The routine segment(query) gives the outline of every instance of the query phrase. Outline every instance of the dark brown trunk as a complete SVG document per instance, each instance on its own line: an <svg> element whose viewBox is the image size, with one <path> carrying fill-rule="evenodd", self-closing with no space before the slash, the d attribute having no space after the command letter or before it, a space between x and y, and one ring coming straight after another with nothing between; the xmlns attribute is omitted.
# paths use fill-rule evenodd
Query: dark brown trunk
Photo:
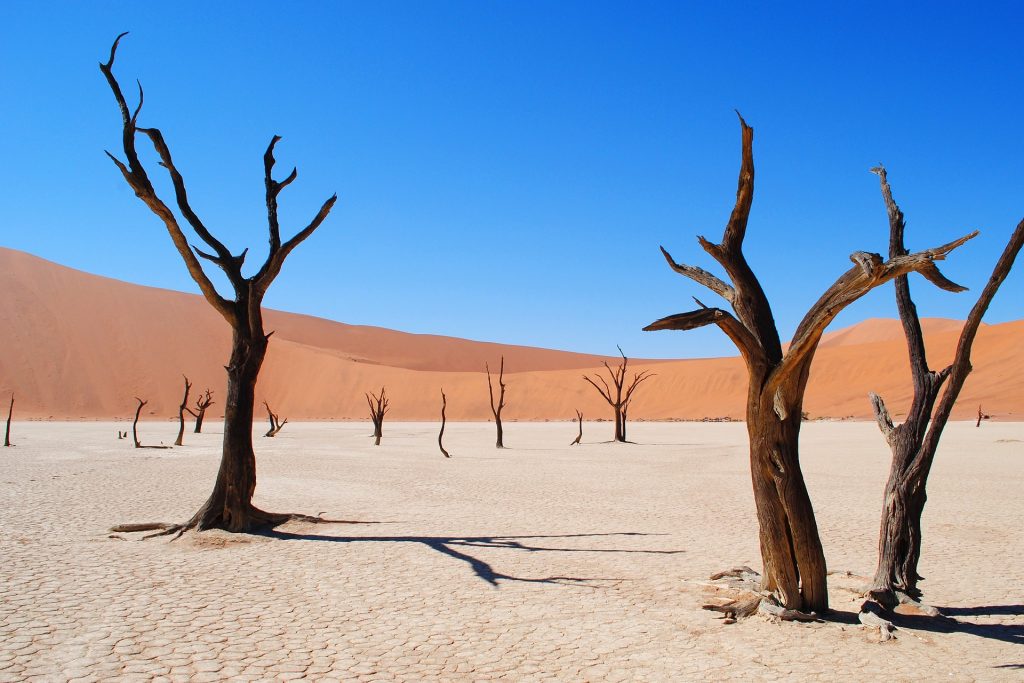
<svg viewBox="0 0 1024 683"><path fill-rule="evenodd" d="M139 439L137 431L137 425L142 408L149 402L136 398L138 402L137 410L136 411L133 422L132 431L135 448L142 448L142 445Z"/></svg>
<svg viewBox="0 0 1024 683"><path fill-rule="evenodd" d="M929 370L922 328L906 275L895 278L896 300L907 343L914 393L906 420L896 427L881 398L875 394L870 395L877 421L890 447L893 457L884 495L879 534L879 559L868 596L886 609L893 609L899 602L901 593L915 600L922 595L917 583L922 579L917 570L922 541L921 520L927 498L926 485L939 440L961 389L971 369L970 354L974 339L988 306L1010 270L1019 251L1024 245L1024 220L1016 227L963 327L952 364L937 373ZM890 224L890 259L907 254L904 242L905 222L903 213L894 201L884 167L871 170L878 174ZM979 405L978 425L983 415ZM945 382L945 389L940 400L939 395Z"/></svg>
<svg viewBox="0 0 1024 683"><path fill-rule="evenodd" d="M227 369L228 374L227 397L225 403L224 434L222 457L213 492L191 521L198 530L219 528L234 532L241 532L266 523L269 515L253 507L252 500L256 484L256 465L253 444L253 425L256 381L267 350L267 338L262 336L252 337L235 329L231 359Z"/></svg>
<svg viewBox="0 0 1024 683"><path fill-rule="evenodd" d="M759 393L757 387L764 385L751 379L751 394L748 398L747 417L752 481L759 524L759 538L764 567L763 588L776 594L783 607L800 611L823 613L828 611L827 569L812 506L799 463L800 404L784 407L784 420L776 412L774 398Z"/></svg>
<svg viewBox="0 0 1024 683"><path fill-rule="evenodd" d="M184 417L185 413L188 408L188 401L191 385L191 384L186 376L184 379L184 393L182 401L179 407L179 430L174 445L179 446L183 446L183 438L185 427L185 421Z"/></svg>
<svg viewBox="0 0 1024 683"><path fill-rule="evenodd" d="M577 410L577 418L579 426L578 434L574 441L571 442L570 445L577 445L581 443L583 432L583 415L581 411Z"/></svg>
<svg viewBox="0 0 1024 683"><path fill-rule="evenodd" d="M205 415L206 408L200 408L196 416L195 422L194 433L198 434L202 432L201 431Z"/></svg>
<svg viewBox="0 0 1024 683"><path fill-rule="evenodd" d="M500 364L499 377L499 394L498 401L495 403L495 399L489 366L485 363L488 382L490 405L495 420L496 428L496 448L500 449L504 448L503 439L503 429L501 417L502 410L505 406L505 394L506 386L503 380L504 359L502 355Z"/></svg>
<svg viewBox="0 0 1024 683"><path fill-rule="evenodd" d="M614 412L614 418L615 422L614 427L614 435L613 440L616 442L624 442L624 435L622 415L620 406L613 406Z"/></svg>
<svg viewBox="0 0 1024 683"><path fill-rule="evenodd" d="M4 444L5 447L9 447L12 446L10 439L10 434L13 411L14 399L13 393L12 395L9 407L9 413L7 418L6 425Z"/></svg>
<svg viewBox="0 0 1024 683"><path fill-rule="evenodd" d="M446 397L442 389L441 394L442 398L441 417L441 424L439 432L438 441L439 448L446 459L451 457L449 452L443 447L443 436L446 424Z"/></svg>

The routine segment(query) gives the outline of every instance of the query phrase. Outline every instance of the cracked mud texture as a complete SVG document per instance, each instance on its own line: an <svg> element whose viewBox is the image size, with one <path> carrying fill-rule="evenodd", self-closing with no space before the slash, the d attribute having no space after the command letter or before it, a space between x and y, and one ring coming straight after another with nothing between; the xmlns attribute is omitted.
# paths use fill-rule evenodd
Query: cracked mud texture
<svg viewBox="0 0 1024 683"><path fill-rule="evenodd" d="M1017 423L951 424L936 459L924 521L924 598L959 621L950 625L911 615L900 617L896 640L879 645L877 632L856 625L858 577L873 573L880 499L890 456L872 423L806 423L802 461L831 571L832 621L816 624L774 624L759 616L727 626L700 607L714 592L706 577L738 563L760 568L743 424L631 423L629 445L597 442L612 435L610 423L585 424L583 446L567 447L577 428L571 423L507 423L505 450L493 449L493 424L450 423L445 436L452 460L437 452L435 424L385 423L383 444L373 447L370 423L290 423L275 439L256 438L259 507L358 522L326 525L290 523L264 535L189 534L174 542L106 531L117 522L185 521L208 495L219 460L220 425L211 420L202 436L187 433L184 448L139 451L116 439L116 423L14 423L14 447L0 451L0 682L31 680L381 680L519 680L598 681L749 679L1019 680L1024 668L1024 612L1020 492L1024 478L1024 425ZM172 442L177 427L172 422L143 423L144 443Z"/></svg>

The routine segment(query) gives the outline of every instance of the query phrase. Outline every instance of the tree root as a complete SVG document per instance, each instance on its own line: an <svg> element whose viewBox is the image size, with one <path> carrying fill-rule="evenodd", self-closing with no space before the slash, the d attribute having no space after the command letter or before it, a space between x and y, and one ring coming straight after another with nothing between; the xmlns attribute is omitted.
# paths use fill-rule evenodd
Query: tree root
<svg viewBox="0 0 1024 683"><path fill-rule="evenodd" d="M709 580L722 583L741 592L741 596L724 604L706 604L701 607L706 610L722 613L723 623L729 624L756 614L783 621L816 622L822 621L815 612L806 613L798 610L785 608L774 595L761 589L761 574L746 566L738 566L712 575Z"/></svg>
<svg viewBox="0 0 1024 683"><path fill-rule="evenodd" d="M945 615L935 607L921 602L915 597L905 592L893 589L872 589L867 592L865 601L861 606L858 616L860 623L866 626L879 628L881 642L885 642L896 637L893 633L898 629L891 620L885 618L890 614L895 613L899 605L907 605L921 615L955 623L955 620Z"/></svg>
<svg viewBox="0 0 1024 683"><path fill-rule="evenodd" d="M133 533L149 531L156 532L144 535L141 540L173 535L172 541L176 540L186 532L193 529L200 531L223 528L215 524L200 525L201 512L184 524L177 524L157 522L145 523L135 523L116 525L108 530L113 533ZM321 523L355 523L348 520L326 519L320 516L313 516L295 513L271 513L252 507L249 516L249 523L245 531L254 531L266 528L272 528L288 522Z"/></svg>
<svg viewBox="0 0 1024 683"><path fill-rule="evenodd" d="M896 637L894 633L896 629L895 625L890 621L882 616L883 609L881 605L873 599L868 599L862 605L859 612L858 617L859 622L865 626L879 628L880 636L880 642L886 642Z"/></svg>

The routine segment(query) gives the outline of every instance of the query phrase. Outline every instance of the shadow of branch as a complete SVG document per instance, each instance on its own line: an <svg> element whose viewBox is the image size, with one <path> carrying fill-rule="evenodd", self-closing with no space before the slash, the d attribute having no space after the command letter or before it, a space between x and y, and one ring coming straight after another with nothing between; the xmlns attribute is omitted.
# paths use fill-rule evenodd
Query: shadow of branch
<svg viewBox="0 0 1024 683"><path fill-rule="evenodd" d="M599 581L618 581L623 579L607 578L588 578L561 576L552 576L541 578L524 578L496 571L491 564L467 552L467 548L482 548L505 549L529 552L598 553L628 553L670 555L682 553L682 550L647 550L592 548L547 547L523 542L551 539L663 535L632 532L580 534L513 536L333 536L321 534L293 533L274 528L264 531L261 535L281 540L330 542L335 543L412 543L424 545L430 549L468 564L475 575L494 587L499 587L499 581L572 585L584 585Z"/></svg>

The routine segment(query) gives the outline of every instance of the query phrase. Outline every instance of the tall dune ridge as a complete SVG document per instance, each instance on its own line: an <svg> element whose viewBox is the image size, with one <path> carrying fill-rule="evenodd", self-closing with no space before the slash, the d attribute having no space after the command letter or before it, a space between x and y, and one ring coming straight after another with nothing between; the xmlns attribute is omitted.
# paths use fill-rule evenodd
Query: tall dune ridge
<svg viewBox="0 0 1024 683"><path fill-rule="evenodd" d="M127 283L70 269L18 251L0 247L0 396L16 393L16 418L97 419L131 417L137 396L149 401L142 415L155 420L176 416L185 373L193 383L193 394L208 387L215 392L211 416L222 415L225 380L223 365L230 352L230 328L200 296ZM387 420L439 420L440 388L445 388L449 420L489 420L485 361L496 367L500 355L505 357L508 404L503 416L507 420L570 420L578 408L590 419L609 419L612 411L581 376L603 371L601 361L618 362L615 358L350 325L298 314L266 310L265 328L274 332L256 394L289 420L369 419L364 393L386 386L393 405ZM871 419L868 391L881 393L897 420L907 410L912 392L903 332L898 320L874 319L826 334L815 358L804 405L810 417ZM739 357L685 360L630 359L631 371L651 370L657 376L639 388L629 412L630 421L744 417L746 373ZM979 406L995 418L1019 420L1024 412L1024 321L981 326L972 354L973 368L953 413L954 420L975 417ZM933 368L951 361L962 322L928 318L922 322Z"/></svg>

